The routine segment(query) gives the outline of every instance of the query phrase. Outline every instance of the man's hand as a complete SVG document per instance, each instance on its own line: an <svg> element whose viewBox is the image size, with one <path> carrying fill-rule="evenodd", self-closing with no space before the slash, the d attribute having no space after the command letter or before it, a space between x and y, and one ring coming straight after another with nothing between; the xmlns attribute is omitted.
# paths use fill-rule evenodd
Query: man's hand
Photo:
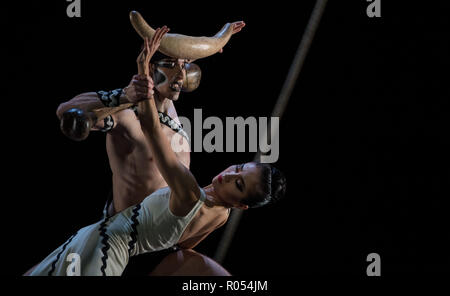
<svg viewBox="0 0 450 296"><path fill-rule="evenodd" d="M154 92L153 90L154 86L153 80L150 76L146 75L134 75L129 85L124 89L127 100L132 103L136 103L143 100L153 96Z"/></svg>
<svg viewBox="0 0 450 296"><path fill-rule="evenodd" d="M242 21L237 21L239 22L235 22L230 25L233 26L233 29L232 33L233 35L241 31L243 27L245 27L246 24ZM223 48L219 50L219 53L223 53Z"/></svg>
<svg viewBox="0 0 450 296"><path fill-rule="evenodd" d="M142 100L147 99L153 97L154 91L153 92L154 85L153 81L149 74L149 67L151 58L158 49L160 45L162 38L170 29L165 26L161 28L157 28L153 37L149 43L148 37L144 39L144 46L136 61L138 66L138 75L134 75L129 85L125 90L125 94L128 100L133 103L136 103Z"/></svg>

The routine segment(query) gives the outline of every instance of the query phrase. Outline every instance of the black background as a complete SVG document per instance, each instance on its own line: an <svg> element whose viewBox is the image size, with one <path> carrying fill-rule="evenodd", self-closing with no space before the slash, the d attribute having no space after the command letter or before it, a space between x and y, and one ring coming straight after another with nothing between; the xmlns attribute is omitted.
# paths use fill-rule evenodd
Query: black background
<svg viewBox="0 0 450 296"><path fill-rule="evenodd" d="M280 156L276 166L286 173L288 184L287 198L275 206L245 212L223 265L234 275L264 275L287 274L312 275L347 274L364 276L367 268L366 256L373 251L381 255L382 274L446 272L449 266L448 239L449 157L449 22L444 1L394 4L382 0L382 17L378 19L366 17L367 1L329 1L280 127ZM203 117L270 116L315 1L284 2L280 1L248 5L238 2L210 2L206 3L134 1L82 1L82 18L70 18L65 14L68 2L62 1L21 1L4 10L7 54L4 58L5 81L2 120L3 174L2 213L2 274L20 275L67 239L74 231L99 219L112 180L105 149L105 134L93 133L84 142L74 142L62 136L55 112L58 105L80 93L126 86L136 70L135 60L142 42L129 23L128 12L137 9L153 27L168 25L172 31L195 36L213 36L225 22L244 20L248 25L225 46L224 52L198 62L203 71L202 84L196 92L182 95L176 105L179 115L192 118L194 108L203 108ZM207 185L213 176L229 165L251 160L254 153L202 153L191 153L191 168L200 185ZM222 228L202 242L196 249L212 258L222 233Z"/></svg>

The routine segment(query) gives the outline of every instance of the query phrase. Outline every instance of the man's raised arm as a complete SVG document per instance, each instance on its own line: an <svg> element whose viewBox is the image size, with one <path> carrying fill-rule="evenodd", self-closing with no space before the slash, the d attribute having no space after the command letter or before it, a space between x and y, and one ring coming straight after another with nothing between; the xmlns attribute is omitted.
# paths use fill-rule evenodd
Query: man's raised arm
<svg viewBox="0 0 450 296"><path fill-rule="evenodd" d="M134 75L128 86L123 89L119 88L111 91L102 91L82 93L82 94L76 96L70 100L59 105L56 112L57 117L61 120L65 112L75 109L80 110L86 113L104 108L116 108L124 104L134 103L145 98L145 89L148 85L142 85L142 81L137 78L137 75ZM92 128L92 130L99 130L112 129L115 121L117 123L117 119L112 113L110 116L106 116L103 120L98 120Z"/></svg>

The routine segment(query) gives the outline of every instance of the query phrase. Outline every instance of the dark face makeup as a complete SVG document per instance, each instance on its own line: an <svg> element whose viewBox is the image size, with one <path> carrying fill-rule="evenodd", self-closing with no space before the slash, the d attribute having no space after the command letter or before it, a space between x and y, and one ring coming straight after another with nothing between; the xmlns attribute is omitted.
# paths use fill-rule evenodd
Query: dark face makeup
<svg viewBox="0 0 450 296"><path fill-rule="evenodd" d="M155 68L154 73L154 79L155 87L161 95L168 98L172 100L177 100L180 92L181 92L183 85L183 81L186 76L186 60L178 59L165 59L158 61L153 64Z"/></svg>

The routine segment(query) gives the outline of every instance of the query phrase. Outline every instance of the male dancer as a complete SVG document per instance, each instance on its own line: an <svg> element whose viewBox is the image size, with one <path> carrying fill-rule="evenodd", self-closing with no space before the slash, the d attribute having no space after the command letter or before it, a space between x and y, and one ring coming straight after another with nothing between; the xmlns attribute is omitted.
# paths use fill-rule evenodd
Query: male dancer
<svg viewBox="0 0 450 296"><path fill-rule="evenodd" d="M145 141L136 112L131 109L125 109L109 116L96 124L93 129L107 132L106 139L106 147L113 178L113 199L108 209L108 214L112 215L140 202L147 196L158 189L167 186L156 166L152 157L152 152ZM137 102L144 98L148 91L152 92L160 115L161 123L166 136L170 140L177 132L184 136L173 102L177 100L183 87L191 60L178 56L173 57L167 56L161 60L161 53L159 58L154 58L151 62L153 67L152 76L154 83L143 84L135 75L127 87L108 92L103 91L83 93L60 105L57 110L57 116L61 119L64 113L72 108L77 108L87 112L99 108L116 106L120 103ZM190 164L189 148L180 151L175 154L187 168ZM242 21L231 24L230 29L230 35L238 32L246 25ZM216 52L222 51L222 48L217 48ZM184 146L189 143L187 141L183 141ZM180 40L181 45L184 40ZM164 119L168 120L163 123Z"/></svg>
<svg viewBox="0 0 450 296"><path fill-rule="evenodd" d="M216 52L222 52L224 43L214 44L215 40L210 40L216 47L210 48L208 52L194 52L189 48L185 48L186 55L180 50L187 42L181 38L177 42L158 48L167 55L156 55L151 61L153 82L145 84L135 75L127 87L107 92L102 91L83 93L60 105L57 110L57 116L61 119L65 112L73 108L77 108L86 112L103 107L114 107L121 103L137 102L146 97L147 92L151 92L154 96L164 133L169 140L177 133L186 136L181 127L173 101L178 100L181 90L192 91L197 86L199 81L192 83L192 77L189 85L183 85L187 80L191 60L203 58ZM112 114L96 124L92 129L107 132L106 139L106 147L112 174L113 193L112 198L105 208L105 215L112 215L140 202L153 192L167 185L157 168L152 156L152 152L145 139L135 109L126 109ZM138 13L132 12L131 17L133 25L140 35L144 37L150 37L146 23ZM238 33L245 26L245 22L240 21L231 24L226 31L222 30L222 35L218 34L213 38L225 40L225 45L232 34ZM185 240L181 238L179 246L185 249L194 247L212 231L226 222L226 217L213 228L192 240ZM176 152L178 159L189 169L190 157L188 141L183 141L184 149L180 152ZM167 34L165 38L170 40L171 34ZM130 265L139 260L139 255ZM163 258L167 252L163 252L160 257ZM152 254L153 259L158 255Z"/></svg>

